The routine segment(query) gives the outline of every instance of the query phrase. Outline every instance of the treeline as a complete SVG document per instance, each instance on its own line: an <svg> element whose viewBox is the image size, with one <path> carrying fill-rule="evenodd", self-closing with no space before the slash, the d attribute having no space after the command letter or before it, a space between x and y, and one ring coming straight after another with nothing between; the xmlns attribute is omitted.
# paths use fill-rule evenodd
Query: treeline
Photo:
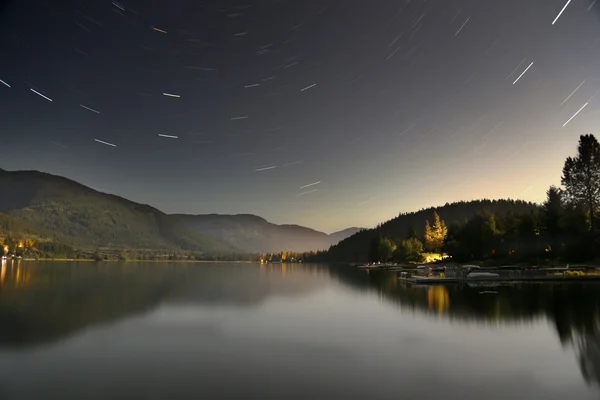
<svg viewBox="0 0 600 400"><path fill-rule="evenodd" d="M547 190L545 203L527 213L499 215L487 212L478 214L465 223L452 225L445 240L444 250L459 261L494 259L517 261L536 261L557 260L567 262L581 262L590 261L600 256L599 246L600 238L597 222L600 202L600 144L592 134L580 136L577 155L566 159L561 178L562 189L552 186Z"/></svg>
<svg viewBox="0 0 600 400"><path fill-rule="evenodd" d="M150 261L259 261L259 254L227 253L201 253L185 251L177 251L169 250L165 251L157 250L125 250L118 252L111 252L107 253L98 250L94 252L93 258L97 260L139 261L149 260Z"/></svg>
<svg viewBox="0 0 600 400"><path fill-rule="evenodd" d="M496 214L503 214L511 212L517 214L527 213L538 206L532 203L518 200L492 200L484 199L467 202L463 201L454 203L450 203L438 208L430 208L410 213L401 213L395 218L379 225L373 229L365 229L331 247L325 255L321 255L313 260L316 261L341 262L368 262L373 261L372 250L373 243L383 238L387 238L397 246L403 241L412 237L416 237L423 243L425 232L425 221L433 221L435 211L447 225L463 223L479 213L487 211Z"/></svg>
<svg viewBox="0 0 600 400"><path fill-rule="evenodd" d="M583 262L592 260L600 256L600 236L598 220L600 209L600 145L592 134L580 136L577 155L565 161L561 180L562 188L550 187L547 192L547 199L542 205L510 200L491 201L487 200L449 204L437 209L422 210L416 213L404 214L371 230L364 230L330 248L328 252L311 256L308 261L353 262L397 261L402 262L413 261L420 262L435 254L441 257L446 255L459 262L480 261L515 263L536 263L553 261L568 262Z"/></svg>
<svg viewBox="0 0 600 400"><path fill-rule="evenodd" d="M10 233L0 237L0 243L2 247L0 250L0 255L10 255L18 257L42 259L55 258L89 259L91 255L90 251L79 250L67 244L52 240L46 239L40 239L35 236L21 233L17 234Z"/></svg>
<svg viewBox="0 0 600 400"><path fill-rule="evenodd" d="M294 252L282 251L284 252L272 253L266 253L260 254L259 259L262 262L277 262L290 263L309 262L319 258L323 258L327 251L322 251Z"/></svg>
<svg viewBox="0 0 600 400"><path fill-rule="evenodd" d="M34 239L24 234L17 235L7 234L0 238L0 255L11 255L17 257L39 259L72 259L104 261L182 261L186 260L191 261L257 261L261 258L258 254L230 253L203 253L190 251L167 249L143 250L121 249L80 249L54 239Z"/></svg>
<svg viewBox="0 0 600 400"><path fill-rule="evenodd" d="M521 215L529 213L540 207L538 205L528 202L517 200L483 200L465 201L450 203L438 208L430 208L410 213L401 213L395 218L379 225L373 229L364 229L353 235L330 247L328 251L315 254L309 261L316 262L327 262L362 263L386 260L385 254L378 255L377 247L382 253L396 252L394 259L399 257L412 261L421 260L416 254L421 254L440 249L428 249L425 244L426 228L427 223L435 224L436 218L443 222L447 232L452 227L463 225L476 215L486 213L497 215ZM406 251L405 255L401 257L401 251ZM445 244L445 238L440 241Z"/></svg>
<svg viewBox="0 0 600 400"><path fill-rule="evenodd" d="M169 249L126 249L110 248L82 249L66 243L58 237L52 238L45 238L20 231L7 233L6 230L0 230L0 243L3 247L0 251L0 255L12 255L18 257L38 259L81 259L101 261L216 261L290 262L306 262L325 253L323 252L290 252L286 251L275 253L265 253L215 252L205 253L191 250Z"/></svg>

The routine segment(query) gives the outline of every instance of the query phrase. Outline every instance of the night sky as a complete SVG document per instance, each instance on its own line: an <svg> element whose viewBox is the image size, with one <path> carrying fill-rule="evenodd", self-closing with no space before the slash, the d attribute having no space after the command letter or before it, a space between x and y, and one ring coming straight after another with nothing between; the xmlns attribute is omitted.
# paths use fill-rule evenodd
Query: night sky
<svg viewBox="0 0 600 400"><path fill-rule="evenodd" d="M352 226L371 227L401 213L455 201L482 198L515 198L542 202L548 185L559 184L564 158L575 153L579 134L600 134L600 34L600 4L590 0L320 0L205 1L191 0L68 0L54 1L14 0L0 10L0 168L38 170L68 177L93 188L152 205L168 213L254 213L276 223L294 223L329 232Z"/></svg>

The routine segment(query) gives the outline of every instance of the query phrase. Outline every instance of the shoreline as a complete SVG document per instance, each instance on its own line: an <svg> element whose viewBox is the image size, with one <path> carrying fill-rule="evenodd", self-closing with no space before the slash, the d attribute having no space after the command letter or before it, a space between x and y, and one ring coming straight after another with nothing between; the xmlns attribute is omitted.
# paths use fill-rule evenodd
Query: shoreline
<svg viewBox="0 0 600 400"><path fill-rule="evenodd" d="M125 260L121 261L117 260L102 260L98 261L93 259L60 259L55 259L6 259L6 261L13 261L42 262L86 262L109 263L177 263L259 263L259 261L226 261L220 260L216 261L206 260Z"/></svg>

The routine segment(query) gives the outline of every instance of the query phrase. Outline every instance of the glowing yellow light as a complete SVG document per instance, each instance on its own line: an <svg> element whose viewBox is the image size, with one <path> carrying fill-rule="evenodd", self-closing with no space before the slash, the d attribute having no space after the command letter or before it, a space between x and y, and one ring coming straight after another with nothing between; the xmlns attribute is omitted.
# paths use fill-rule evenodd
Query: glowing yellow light
<svg viewBox="0 0 600 400"><path fill-rule="evenodd" d="M440 315L449 308L449 294L445 286L430 286L428 289L428 307L433 310L436 310Z"/></svg>

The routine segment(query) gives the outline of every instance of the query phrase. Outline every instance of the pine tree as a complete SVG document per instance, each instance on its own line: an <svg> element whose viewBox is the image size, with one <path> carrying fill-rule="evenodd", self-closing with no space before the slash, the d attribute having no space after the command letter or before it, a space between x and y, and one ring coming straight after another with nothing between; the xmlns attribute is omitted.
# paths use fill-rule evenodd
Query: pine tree
<svg viewBox="0 0 600 400"><path fill-rule="evenodd" d="M447 227L444 221L440 219L438 213L434 211L434 223L431 229L433 236L433 241L432 246L434 251L440 252L443 246L445 238L446 238L448 231Z"/></svg>
<svg viewBox="0 0 600 400"><path fill-rule="evenodd" d="M562 194L559 188L552 186L547 190L547 199L543 205L544 216L543 220L545 233L549 242L552 255L557 256L559 253L561 245L561 240L562 231L561 220L564 214L564 208L562 200Z"/></svg>
<svg viewBox="0 0 600 400"><path fill-rule="evenodd" d="M435 240L433 231L430 225L428 220L426 220L425 225L424 238L425 250L429 251L432 250L434 243Z"/></svg>
<svg viewBox="0 0 600 400"><path fill-rule="evenodd" d="M589 215L591 232L595 232L596 224L596 220L595 216L597 207L600 203L600 144L593 135L589 134L580 136L578 149L578 153L576 157L568 157L565 162L561 182L565 189L564 193L567 200L572 203L584 204Z"/></svg>
<svg viewBox="0 0 600 400"><path fill-rule="evenodd" d="M433 215L434 217L434 221L433 225L430 225L429 221L426 221L424 239L425 243L425 247L427 251L440 252L443 247L445 238L446 238L448 230L446 225L444 221L439 217L438 213L434 211Z"/></svg>

